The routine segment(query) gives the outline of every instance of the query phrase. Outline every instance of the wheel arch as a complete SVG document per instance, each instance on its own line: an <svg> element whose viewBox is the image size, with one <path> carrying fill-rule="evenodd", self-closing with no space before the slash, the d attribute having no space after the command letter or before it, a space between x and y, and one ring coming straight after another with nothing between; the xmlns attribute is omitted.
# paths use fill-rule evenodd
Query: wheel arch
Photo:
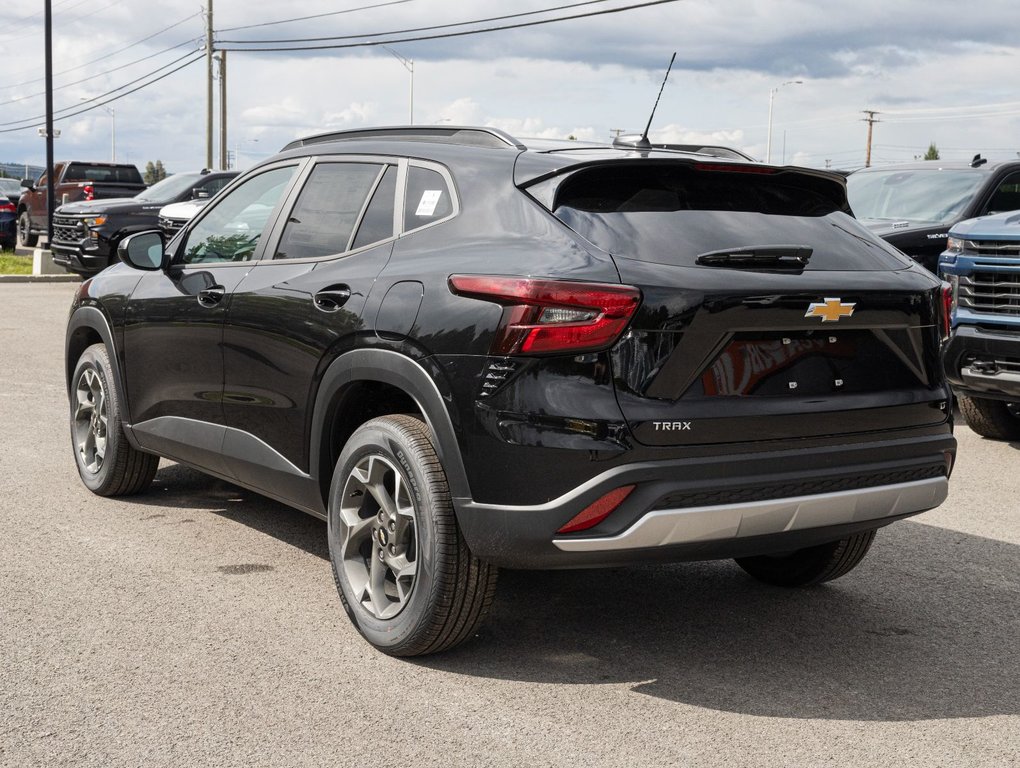
<svg viewBox="0 0 1020 768"><path fill-rule="evenodd" d="M364 396L366 385L377 385L390 407L387 412L417 412L426 423L433 436L435 450L444 468L453 498L470 498L471 494L454 426L444 398L434 377L418 362L400 353L388 350L362 349L344 353L326 369L319 384L311 422L310 470L318 475L324 506L328 506L328 493L335 460L337 430L344 436L339 447L363 421L357 418L344 421L343 407L359 396Z"/></svg>
<svg viewBox="0 0 1020 768"><path fill-rule="evenodd" d="M107 348L118 391L121 395L122 406L127 417L124 422L130 423L130 415L122 373L112 330L106 317L101 310L93 306L81 306L76 309L69 319L65 339L65 384L70 399L73 384L72 379L75 368L82 353L91 345L102 342Z"/></svg>

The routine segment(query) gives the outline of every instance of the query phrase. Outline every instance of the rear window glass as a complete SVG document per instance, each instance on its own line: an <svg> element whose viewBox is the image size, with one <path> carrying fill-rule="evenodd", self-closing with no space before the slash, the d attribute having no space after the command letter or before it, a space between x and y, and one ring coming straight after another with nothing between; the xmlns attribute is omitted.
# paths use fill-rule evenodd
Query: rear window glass
<svg viewBox="0 0 1020 768"><path fill-rule="evenodd" d="M695 266L700 254L721 250L774 245L799 245L813 249L807 269L899 269L910 264L846 213L842 186L834 180L798 173L729 172L717 166L659 165L647 164L643 166L600 166L579 171L559 182L552 199L553 215L594 245L617 256L656 263Z"/></svg>
<svg viewBox="0 0 1020 768"><path fill-rule="evenodd" d="M867 171L851 174L847 181L849 200L855 215L862 219L876 220L929 222L935 224L952 221L959 217L978 193L988 173L973 169L942 170L933 169Z"/></svg>
<svg viewBox="0 0 1020 768"><path fill-rule="evenodd" d="M63 181L90 181L102 183L118 183L139 184L144 183L140 174L135 166L111 166L93 165L81 163L70 163L63 177Z"/></svg>

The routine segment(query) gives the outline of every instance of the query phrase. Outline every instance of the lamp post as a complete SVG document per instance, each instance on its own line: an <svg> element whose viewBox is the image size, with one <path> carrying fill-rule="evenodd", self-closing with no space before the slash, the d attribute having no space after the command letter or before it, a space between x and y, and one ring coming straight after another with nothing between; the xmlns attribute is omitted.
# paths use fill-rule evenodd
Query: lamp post
<svg viewBox="0 0 1020 768"><path fill-rule="evenodd" d="M401 63L409 73L409 125L413 125L414 75L414 61L403 56L398 53L393 49L386 45L379 45L383 48Z"/></svg>
<svg viewBox="0 0 1020 768"><path fill-rule="evenodd" d="M103 105L96 105L105 111L111 117L111 162L116 162L116 137L115 116L115 112L113 108ZM82 96L81 101L89 101L91 100Z"/></svg>
<svg viewBox="0 0 1020 768"><path fill-rule="evenodd" d="M775 94L781 87L792 84L802 84L803 80L786 81L770 89L769 94L769 104L768 127L766 155L766 163L771 163L771 149L773 118L773 107Z"/></svg>

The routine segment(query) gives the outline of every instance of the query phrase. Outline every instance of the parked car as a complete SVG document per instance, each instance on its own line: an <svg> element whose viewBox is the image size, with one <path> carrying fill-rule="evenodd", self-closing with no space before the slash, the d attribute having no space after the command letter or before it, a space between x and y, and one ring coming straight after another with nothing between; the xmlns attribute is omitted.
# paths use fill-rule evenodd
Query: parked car
<svg viewBox="0 0 1020 768"><path fill-rule="evenodd" d="M952 336L944 354L945 371L958 397L961 411L972 429L985 437L1008 440L1020 438L1020 210L965 221L953 226L939 264L940 273L953 287Z"/></svg>
<svg viewBox="0 0 1020 768"><path fill-rule="evenodd" d="M13 248L16 240L16 208L13 202L0 196L0 248Z"/></svg>
<svg viewBox="0 0 1020 768"><path fill-rule="evenodd" d="M73 161L54 164L54 177L58 180L54 187L54 197L56 205L66 202L86 201L133 196L147 187L137 169L134 165ZM48 206L47 177L45 173L37 180L23 179L20 185L25 189L18 202L18 238L21 246L32 247L36 244L38 236L46 233L48 225Z"/></svg>
<svg viewBox="0 0 1020 768"><path fill-rule="evenodd" d="M10 202L17 203L21 196L22 188L18 180L6 178L0 178L0 199L7 198Z"/></svg>
<svg viewBox="0 0 1020 768"><path fill-rule="evenodd" d="M53 241L50 248L55 262L69 271L84 275L94 274L116 261L116 247L120 240L130 233L152 229L158 225L160 212L166 205L183 201L206 202L237 176L238 171L214 171L204 170L200 172L179 173L166 178L132 197L71 203L59 207L54 214Z"/></svg>
<svg viewBox="0 0 1020 768"><path fill-rule="evenodd" d="M876 233L933 272L937 271L939 255L944 249L949 230L954 224L967 219L1020 208L1020 161L989 162L977 156L970 163L933 161L861 169L850 175L847 181L848 198L854 214Z"/></svg>
<svg viewBox="0 0 1020 768"><path fill-rule="evenodd" d="M75 461L83 484L99 495L143 492L163 455L326 519L328 544L341 602L363 637L387 654L406 656L441 651L472 637L493 598L498 568L568 568L731 557L753 577L775 585L802 586L841 577L861 562L879 528L943 502L956 448L938 349L948 330L948 295L939 280L850 217L842 180L831 174L656 149L529 145L496 129L441 126L337 132L301 139L239 178L168 242L159 230L131 235L120 244L122 263L85 282L73 301L67 332L66 370Z"/></svg>
<svg viewBox="0 0 1020 768"><path fill-rule="evenodd" d="M165 206L159 211L158 224L168 241L189 222L209 202L209 198L189 200L175 203Z"/></svg>

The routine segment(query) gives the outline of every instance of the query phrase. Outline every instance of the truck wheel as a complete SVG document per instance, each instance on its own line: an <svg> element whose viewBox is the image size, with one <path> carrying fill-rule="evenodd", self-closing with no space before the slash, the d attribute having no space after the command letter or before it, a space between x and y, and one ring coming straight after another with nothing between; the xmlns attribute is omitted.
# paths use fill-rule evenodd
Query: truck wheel
<svg viewBox="0 0 1020 768"><path fill-rule="evenodd" d="M157 469L159 457L135 450L129 443L122 429L120 394L117 390L107 350L104 344L94 344L86 349L79 359L72 378L70 413L70 428L76 463L82 482L93 492L102 496L119 496L139 493L148 487Z"/></svg>
<svg viewBox="0 0 1020 768"><path fill-rule="evenodd" d="M377 649L392 656L416 656L447 650L470 638L481 623L493 599L498 570L473 556L463 539L456 520L445 474L433 447L427 426L415 416L394 415L373 419L359 428L347 442L337 463L330 492L328 515L328 542L334 577L344 609L360 633Z"/></svg>
<svg viewBox="0 0 1020 768"><path fill-rule="evenodd" d="M866 555L875 536L876 530L870 530L841 540L796 551L787 555L773 556L755 556L736 559L737 564L753 577L763 582L784 587L799 587L815 585L841 577L853 569Z"/></svg>
<svg viewBox="0 0 1020 768"><path fill-rule="evenodd" d="M17 236L19 245L23 247L30 248L36 246L39 236L31 234L31 221L27 211L22 211L18 219L17 228Z"/></svg>
<svg viewBox="0 0 1020 768"><path fill-rule="evenodd" d="M958 400L960 409L969 427L978 434L992 439L1009 440L1020 438L1020 418L1016 414L1017 405L1003 401L959 395Z"/></svg>

